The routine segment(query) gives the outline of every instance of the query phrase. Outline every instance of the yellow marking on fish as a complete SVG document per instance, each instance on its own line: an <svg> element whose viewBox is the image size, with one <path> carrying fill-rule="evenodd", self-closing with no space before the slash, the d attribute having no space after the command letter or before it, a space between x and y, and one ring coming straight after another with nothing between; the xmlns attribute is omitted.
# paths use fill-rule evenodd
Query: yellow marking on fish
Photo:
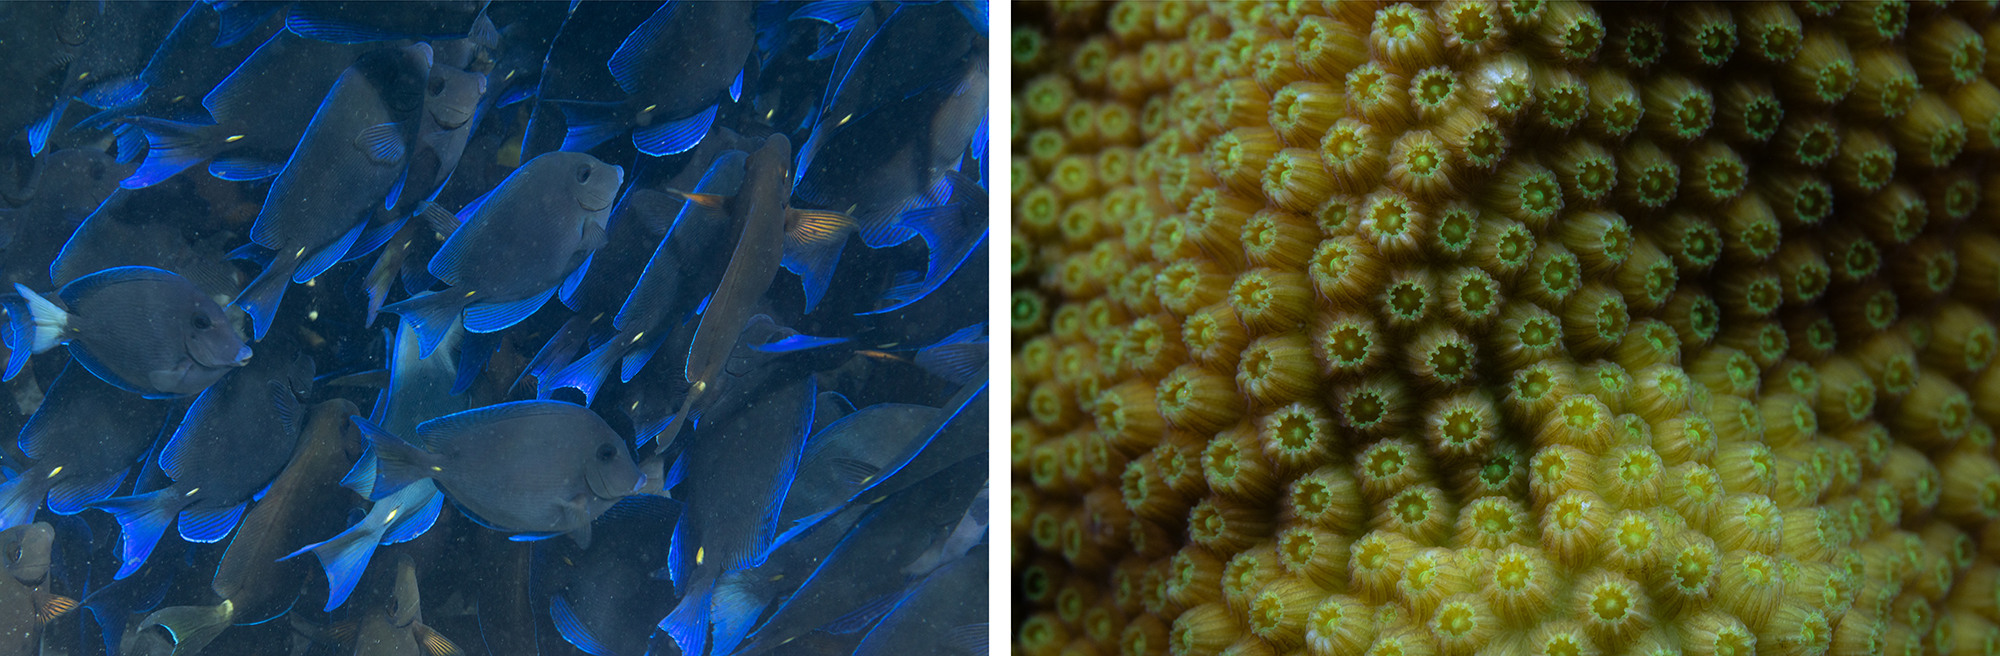
<svg viewBox="0 0 2000 656"><path fill-rule="evenodd" d="M705 391L708 383L704 380L702 381L696 381L692 387L693 391L698 393Z"/></svg>
<svg viewBox="0 0 2000 656"><path fill-rule="evenodd" d="M89 72L86 71L78 76L77 80L82 80L87 78L89 76Z"/></svg>
<svg viewBox="0 0 2000 656"><path fill-rule="evenodd" d="M57 466L50 471L46 478L52 478L59 474L64 468L63 466Z"/></svg>
<svg viewBox="0 0 2000 656"><path fill-rule="evenodd" d="M197 487L187 491L183 496L192 496L197 493L201 488Z"/></svg>
<svg viewBox="0 0 2000 656"><path fill-rule="evenodd" d="M512 76L513 78L517 72L516 70L509 70L503 78L503 81L507 80L511 80Z"/></svg>
<svg viewBox="0 0 2000 656"><path fill-rule="evenodd" d="M308 314L308 321L316 321L319 313L315 310L311 310Z"/></svg>
<svg viewBox="0 0 2000 656"><path fill-rule="evenodd" d="M696 559L696 564L701 565L705 558L705 547L698 547Z"/></svg>
<svg viewBox="0 0 2000 656"><path fill-rule="evenodd" d="M630 405L630 409L636 410L639 405L639 401L635 401Z"/></svg>
<svg viewBox="0 0 2000 656"><path fill-rule="evenodd" d="M243 139L245 135L238 134L227 137L224 140L225 143L232 143L239 140Z"/></svg>
<svg viewBox="0 0 2000 656"><path fill-rule="evenodd" d="M437 466L434 466L430 467L431 471L436 472L440 472L442 471L441 467Z"/></svg>
<svg viewBox="0 0 2000 656"><path fill-rule="evenodd" d="M176 103L182 101L187 97L184 95L180 95L170 100L170 103Z"/></svg>
<svg viewBox="0 0 2000 656"><path fill-rule="evenodd" d="M775 109L767 111L766 118L767 121L773 117L775 113Z"/></svg>
<svg viewBox="0 0 2000 656"><path fill-rule="evenodd" d="M851 114L845 116L837 122L836 127L842 126L846 123L854 116Z"/></svg>
<svg viewBox="0 0 2000 656"><path fill-rule="evenodd" d="M650 105L643 109L642 112L650 112L654 111L657 107L656 103L655 105Z"/></svg>
<svg viewBox="0 0 2000 656"><path fill-rule="evenodd" d="M631 341L635 343L640 340L645 336L645 332L641 331L634 336Z"/></svg>
<svg viewBox="0 0 2000 656"><path fill-rule="evenodd" d="M393 508L388 513L385 518L385 522L389 521L393 521L398 516L400 512L400 508Z"/></svg>
<svg viewBox="0 0 2000 656"><path fill-rule="evenodd" d="M316 277L308 280L304 285L309 288L316 286Z"/></svg>

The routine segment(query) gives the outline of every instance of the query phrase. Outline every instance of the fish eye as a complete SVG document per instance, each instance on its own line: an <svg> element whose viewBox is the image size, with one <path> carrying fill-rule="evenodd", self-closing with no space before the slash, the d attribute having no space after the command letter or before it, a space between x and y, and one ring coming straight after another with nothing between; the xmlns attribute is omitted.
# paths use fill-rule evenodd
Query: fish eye
<svg viewBox="0 0 2000 656"><path fill-rule="evenodd" d="M583 165L577 169L576 178L579 183L583 183L588 182L591 176L591 167L587 165Z"/></svg>
<svg viewBox="0 0 2000 656"><path fill-rule="evenodd" d="M7 558L9 562L18 562L22 556L22 545L17 541L9 546Z"/></svg>
<svg viewBox="0 0 2000 656"><path fill-rule="evenodd" d="M597 449L596 458L601 462L609 462L616 458L617 453L615 449L612 445L604 444Z"/></svg>
<svg viewBox="0 0 2000 656"><path fill-rule="evenodd" d="M203 314L197 314L193 315L191 323L194 328L198 330L206 330L212 326L211 320Z"/></svg>
<svg viewBox="0 0 2000 656"><path fill-rule="evenodd" d="M92 181L101 181L106 173L106 168L103 162L99 161L92 161L89 174Z"/></svg>

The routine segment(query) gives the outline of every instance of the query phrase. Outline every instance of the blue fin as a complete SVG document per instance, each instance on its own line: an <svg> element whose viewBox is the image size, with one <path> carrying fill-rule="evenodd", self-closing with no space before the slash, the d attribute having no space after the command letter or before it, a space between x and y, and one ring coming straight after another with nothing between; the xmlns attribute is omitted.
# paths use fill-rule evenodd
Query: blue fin
<svg viewBox="0 0 2000 656"><path fill-rule="evenodd" d="M847 614L824 626L824 630L835 635L844 635L854 633L869 628L894 608L902 595L900 591L869 600Z"/></svg>
<svg viewBox="0 0 2000 656"><path fill-rule="evenodd" d="M737 571L726 575L715 586L712 599L711 620L713 627L713 654L731 654L753 627L769 600L758 597L750 588L749 583L755 580L755 574L745 571Z"/></svg>
<svg viewBox="0 0 2000 656"><path fill-rule="evenodd" d="M585 278L594 259L594 251L574 270L567 276L559 288L559 299L574 312L579 310L574 299L577 291Z"/></svg>
<svg viewBox="0 0 2000 656"><path fill-rule="evenodd" d="M354 139L354 145L368 155L370 159L380 164L394 164L402 161L406 154L401 127L395 122L372 125L362 130Z"/></svg>
<svg viewBox="0 0 2000 656"><path fill-rule="evenodd" d="M687 529L688 522L677 522L670 538L668 553L668 561L665 570L667 580L679 587L686 578L690 562L690 556L694 549L693 545L689 544Z"/></svg>
<svg viewBox="0 0 2000 656"><path fill-rule="evenodd" d="M568 366L572 362L578 349L587 347L588 342L586 333L591 323L582 315L572 315L555 333L549 337L508 389L513 390L531 375L537 380L536 398L546 398L555 388L541 383Z"/></svg>
<svg viewBox="0 0 2000 656"><path fill-rule="evenodd" d="M434 491L427 502L416 510L393 522L389 530L384 533L380 539L383 544L395 544L410 541L424 534L434 525L440 514L444 499L443 493Z"/></svg>
<svg viewBox="0 0 2000 656"><path fill-rule="evenodd" d="M268 268L276 258L276 251L251 242L233 249L225 254L225 259L250 261L260 268Z"/></svg>
<svg viewBox="0 0 2000 656"><path fill-rule="evenodd" d="M378 544L379 528L373 528L368 522L364 521L345 530L331 539L304 547L279 560L287 560L311 551L319 558L329 583L329 598L324 610L329 612L342 605L353 591Z"/></svg>
<svg viewBox="0 0 2000 656"><path fill-rule="evenodd" d="M893 301L882 308L856 314L860 316L882 314L898 310L926 297L945 283L953 273L957 272L963 265L985 242L986 234L981 231L970 247L958 250L956 263L946 269L945 274L934 279L918 280L895 286L884 292L883 299Z"/></svg>
<svg viewBox="0 0 2000 656"><path fill-rule="evenodd" d="M286 28L297 35L316 40L333 43L350 44L398 39L400 35L369 27L320 17L306 16L295 11L287 17Z"/></svg>
<svg viewBox="0 0 2000 656"><path fill-rule="evenodd" d="M521 85L510 89L499 97L494 108L503 108L535 97L540 90L534 86Z"/></svg>
<svg viewBox="0 0 2000 656"><path fill-rule="evenodd" d="M370 228L366 227L368 222L363 222L364 229L355 242L344 256L341 261L349 261L361 258L371 254L389 241L406 224L410 217L406 215L388 223Z"/></svg>
<svg viewBox="0 0 2000 656"><path fill-rule="evenodd" d="M657 157L677 154L693 148L700 143L709 130L720 107L719 103L695 114L681 119L634 129L633 144L642 152Z"/></svg>
<svg viewBox="0 0 2000 656"><path fill-rule="evenodd" d="M915 359L917 364L938 377L959 385L968 384L988 365L988 344L982 336L979 341L936 345L920 350Z"/></svg>
<svg viewBox="0 0 2000 656"><path fill-rule="evenodd" d="M597 639L575 614L562 592L551 596L549 604L551 618L560 636L578 649L593 656L616 656L615 653Z"/></svg>
<svg viewBox="0 0 2000 656"><path fill-rule="evenodd" d="M475 333L487 333L498 332L524 320L545 304L556 292L556 288L551 288L529 298L501 303L475 303L466 307L465 316L466 330Z"/></svg>
<svg viewBox="0 0 2000 656"><path fill-rule="evenodd" d="M468 333L463 334L457 361L456 375L450 396L458 396L464 394L476 380L479 374L483 373L489 360L498 350L501 341L498 335L489 333Z"/></svg>
<svg viewBox="0 0 2000 656"><path fill-rule="evenodd" d="M844 45L844 41L840 39L827 39L821 46L807 57L807 61L820 61L838 55Z"/></svg>
<svg viewBox="0 0 2000 656"><path fill-rule="evenodd" d="M184 471L183 462L192 439L192 433L208 414L215 411L217 400L221 394L219 386L211 385L200 393L186 412L165 446L161 448L157 461L161 471L176 480L183 478L189 473Z"/></svg>
<svg viewBox="0 0 2000 656"><path fill-rule="evenodd" d="M4 332L0 332L0 341L9 349L4 376L0 376L0 380L11 380L18 375L30 358L36 334L36 326L27 300L19 295L0 295L0 309L4 309L7 320L4 326Z"/></svg>
<svg viewBox="0 0 2000 656"><path fill-rule="evenodd" d="M690 590L672 612L656 626L670 635L683 654L705 654L710 623L709 618L715 581L710 577L703 582L698 590Z"/></svg>
<svg viewBox="0 0 2000 656"><path fill-rule="evenodd" d="M739 72L729 88L730 97L732 102L739 102L744 81L745 71L739 70Z"/></svg>
<svg viewBox="0 0 2000 656"><path fill-rule="evenodd" d="M300 415L303 409L296 392L290 387L285 384L275 380L267 380L267 389L271 394L274 408L287 433L294 435L298 434L300 430Z"/></svg>
<svg viewBox="0 0 2000 656"><path fill-rule="evenodd" d="M521 542L532 542L545 540L560 536L564 534L559 532L526 532L522 533L513 533L508 536L508 541Z"/></svg>
<svg viewBox="0 0 2000 656"><path fill-rule="evenodd" d="M659 43L662 33L670 22L677 7L676 3L668 2L661 6L636 28L625 37L605 64L620 88L628 94L639 93L650 71L643 70L644 60L649 50Z"/></svg>
<svg viewBox="0 0 2000 656"><path fill-rule="evenodd" d="M234 3L218 3L215 7L220 19L220 30L213 44L214 48L226 48L237 43L258 27L275 11L285 6L277 3L236 2Z"/></svg>
<svg viewBox="0 0 2000 656"><path fill-rule="evenodd" d="M383 306L380 311L397 314L409 329L416 331L419 344L419 358L427 358L437 347L465 307L467 300L464 293L448 289L442 291L424 292L399 302Z"/></svg>
<svg viewBox="0 0 2000 656"><path fill-rule="evenodd" d="M830 285L832 274L850 234L855 230L854 217L838 212L793 209L790 217L782 263L785 268L802 277L806 298L805 313L811 313Z"/></svg>
<svg viewBox="0 0 2000 656"><path fill-rule="evenodd" d="M135 73L98 83L76 97L93 108L103 109L122 106L137 100L148 89L141 74Z"/></svg>
<svg viewBox="0 0 2000 656"><path fill-rule="evenodd" d="M808 3L801 7L790 15L790 20L808 19L821 21L833 26L837 34L852 29L860 14L870 4L869 0L827 0L820 2Z"/></svg>
<svg viewBox="0 0 2000 656"><path fill-rule="evenodd" d="M353 247L366 227L366 221L356 221L354 226L337 241L314 254L308 259L300 263L292 275L292 282L303 284L318 276L339 262L344 255Z"/></svg>
<svg viewBox="0 0 2000 656"><path fill-rule="evenodd" d="M624 115L627 106L621 102L593 102L565 100L552 102L562 113L566 127L566 134L560 150L567 152L581 152L589 150L630 128L630 118Z"/></svg>
<svg viewBox="0 0 2000 656"><path fill-rule="evenodd" d="M662 338L657 338L651 341L637 344L620 359L620 381L628 383L639 374L659 350L669 340Z"/></svg>
<svg viewBox="0 0 2000 656"><path fill-rule="evenodd" d="M664 476L664 480L662 489L670 490L676 486L685 479L687 462L688 460L684 451L681 456L677 457L674 463L667 471Z"/></svg>
<svg viewBox="0 0 2000 656"><path fill-rule="evenodd" d="M129 124L118 126L114 131L116 142L117 162L121 164L129 164L139 159L147 149L147 142L143 131Z"/></svg>
<svg viewBox="0 0 2000 656"><path fill-rule="evenodd" d="M18 476L0 484L0 525L9 528L32 522L37 511L41 505L47 490L45 474L37 469L29 471L36 477Z"/></svg>
<svg viewBox="0 0 2000 656"><path fill-rule="evenodd" d="M818 337L800 334L764 344L752 346L754 350L766 353L790 353L839 344L847 342L848 338L826 337Z"/></svg>
<svg viewBox="0 0 2000 656"><path fill-rule="evenodd" d="M373 498L372 492L376 474L376 462L371 447L366 447L362 455L345 476L341 479L340 484L365 498ZM386 405L385 401L378 399L376 408L382 408ZM389 393L385 390L380 394L385 396Z"/></svg>
<svg viewBox="0 0 2000 656"><path fill-rule="evenodd" d="M282 172L286 163L264 161L251 158L220 158L210 162L207 168L209 174L218 179L237 182L257 180L273 177Z"/></svg>
<svg viewBox="0 0 2000 656"><path fill-rule="evenodd" d="M148 144L147 157L132 175L121 181L120 186L129 189L149 187L173 176L208 157L201 149L202 145L198 131L207 126L147 117L134 117L131 123L143 132Z"/></svg>
<svg viewBox="0 0 2000 656"><path fill-rule="evenodd" d="M222 540L233 530L245 511L248 502L244 502L222 508L185 509L180 512L179 531L183 539L197 543L214 543Z"/></svg>
<svg viewBox="0 0 2000 656"><path fill-rule="evenodd" d="M370 442L376 455L377 478L374 487L378 500L424 477L419 473L426 454L401 438L387 433L378 426L358 416L349 417Z"/></svg>
<svg viewBox="0 0 2000 656"><path fill-rule="evenodd" d="M39 156L47 146L48 137L53 127L67 107L69 100L65 97L58 97L52 111L28 127L28 134L31 150L31 156Z"/></svg>
<svg viewBox="0 0 2000 656"><path fill-rule="evenodd" d="M75 479L69 479L57 482L49 491L48 506L51 511L61 515L73 515L82 511L91 503L108 498L124 480L131 468L128 468L96 481L79 481Z"/></svg>
<svg viewBox="0 0 2000 656"><path fill-rule="evenodd" d="M106 499L96 502L90 506L110 513L120 526L120 550L121 566L113 579L123 579L135 572L144 564L185 502L186 497L181 490L169 487L144 494Z"/></svg>
<svg viewBox="0 0 2000 656"><path fill-rule="evenodd" d="M551 392L566 387L581 391L586 398L586 405L592 402L613 367L624 354L627 349L618 345L624 342L621 337L614 337L545 380L539 381L541 389Z"/></svg>

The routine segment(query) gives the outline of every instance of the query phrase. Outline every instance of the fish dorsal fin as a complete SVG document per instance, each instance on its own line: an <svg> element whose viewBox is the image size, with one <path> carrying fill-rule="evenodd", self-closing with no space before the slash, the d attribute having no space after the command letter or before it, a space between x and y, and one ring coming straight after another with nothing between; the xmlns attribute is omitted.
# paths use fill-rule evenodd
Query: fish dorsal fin
<svg viewBox="0 0 2000 656"><path fill-rule="evenodd" d="M352 142L355 147L368 155L371 160L379 164L390 165L402 162L406 152L401 125L391 122L373 125L363 129Z"/></svg>
<svg viewBox="0 0 2000 656"><path fill-rule="evenodd" d="M426 533L435 523L439 516L445 498L441 493L434 491L422 507L400 519L393 521L390 529L383 534L381 540L382 544L395 544L412 540ZM424 485L421 481L416 485Z"/></svg>
<svg viewBox="0 0 2000 656"><path fill-rule="evenodd" d="M671 21L679 3L669 2L661 6L622 41L606 64L615 81L622 90L629 94L640 92L647 73L644 64L650 49L656 44Z"/></svg>
<svg viewBox="0 0 2000 656"><path fill-rule="evenodd" d="M534 296L516 301L501 303L474 303L466 307L465 316L465 326L468 331L475 333L491 333L506 329L529 317L549 300L556 292L558 288L552 287Z"/></svg>
<svg viewBox="0 0 2000 656"><path fill-rule="evenodd" d="M302 284L311 280L340 262L358 240L368 224L364 220L356 222L352 228L333 244L314 254L309 258L299 263L292 276L292 282Z"/></svg>
<svg viewBox="0 0 2000 656"><path fill-rule="evenodd" d="M421 646L428 656L460 656L464 653L458 646L425 624L419 622L412 625L414 634Z"/></svg>
<svg viewBox="0 0 2000 656"><path fill-rule="evenodd" d="M181 511L178 526L182 538L194 543L212 543L217 542L228 536L241 518L247 506L247 502L223 508L189 508Z"/></svg>
<svg viewBox="0 0 2000 656"><path fill-rule="evenodd" d="M550 596L549 611L553 622L560 636L578 649L593 656L614 656L616 653L598 639L576 614L562 592Z"/></svg>
<svg viewBox="0 0 2000 656"><path fill-rule="evenodd" d="M218 124L228 122L233 118L247 118L261 99L252 97L248 90L255 85L250 83L268 72L268 62L277 60L286 48L297 42L299 37L280 32L267 40L203 98L202 104Z"/></svg>
<svg viewBox="0 0 2000 656"><path fill-rule="evenodd" d="M33 594L36 622L43 624L50 622L75 609L79 603L74 599L40 590L36 590Z"/></svg>
<svg viewBox="0 0 2000 656"><path fill-rule="evenodd" d="M495 424L543 415L576 415L591 412L580 406L559 401L543 400L526 400L505 403L459 412L427 421L419 425L416 430L420 446L435 453L445 444L462 436L484 433L483 427L489 427Z"/></svg>
<svg viewBox="0 0 2000 656"><path fill-rule="evenodd" d="M65 303L73 307L83 298L112 285L129 282L162 282L183 281L180 276L162 269L146 266L122 266L102 270L76 279L58 291L57 296Z"/></svg>
<svg viewBox="0 0 2000 656"><path fill-rule="evenodd" d="M793 209L787 232L787 249L825 247L842 242L857 227L854 217L838 211Z"/></svg>
<svg viewBox="0 0 2000 656"><path fill-rule="evenodd" d="M894 608L903 593L899 591L869 600L854 610L823 627L830 633L837 635L851 634L868 628Z"/></svg>
<svg viewBox="0 0 2000 656"><path fill-rule="evenodd" d="M50 511L62 515L74 515L81 511L89 504L109 497L123 481L130 471L130 467L98 480L86 480L66 479L58 482L50 489L47 500Z"/></svg>

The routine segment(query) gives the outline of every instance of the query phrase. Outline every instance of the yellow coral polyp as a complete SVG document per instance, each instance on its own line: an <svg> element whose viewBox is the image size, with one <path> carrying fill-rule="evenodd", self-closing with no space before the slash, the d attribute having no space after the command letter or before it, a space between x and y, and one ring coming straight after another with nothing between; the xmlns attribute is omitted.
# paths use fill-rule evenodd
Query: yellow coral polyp
<svg viewBox="0 0 2000 656"><path fill-rule="evenodd" d="M2000 228L1987 161L2000 147L2000 25L1987 5L1895 2L1603 4L1532 0L1027 3L1015 6L1010 205L1014 560L1019 593L1012 647L1024 654L1407 656L1702 656L1993 655L2000 652L2000 366Z"/></svg>

